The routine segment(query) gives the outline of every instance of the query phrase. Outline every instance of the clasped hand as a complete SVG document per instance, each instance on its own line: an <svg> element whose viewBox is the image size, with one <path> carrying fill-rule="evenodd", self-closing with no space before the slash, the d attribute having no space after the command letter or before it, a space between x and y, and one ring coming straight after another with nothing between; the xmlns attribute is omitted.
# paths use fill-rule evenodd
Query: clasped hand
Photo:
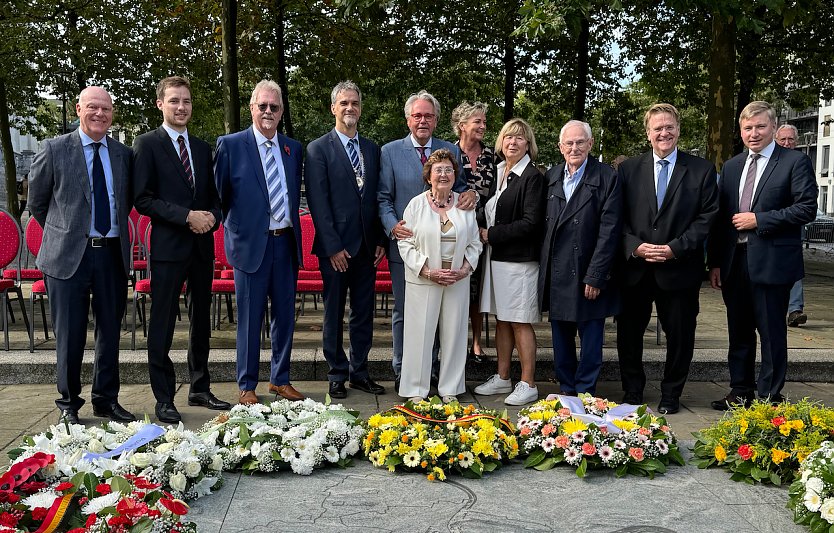
<svg viewBox="0 0 834 533"><path fill-rule="evenodd" d="M668 245L659 245L647 243L642 243L635 251L633 254L644 259L648 262L664 262L674 258L674 254Z"/></svg>
<svg viewBox="0 0 834 533"><path fill-rule="evenodd" d="M188 226L194 233L201 234L208 232L214 226L215 220L213 214L208 211L197 211L193 210L188 213L186 222Z"/></svg>
<svg viewBox="0 0 834 533"><path fill-rule="evenodd" d="M441 285L446 286L451 285L468 276L469 272L465 269L444 269L427 269L426 276L429 280Z"/></svg>

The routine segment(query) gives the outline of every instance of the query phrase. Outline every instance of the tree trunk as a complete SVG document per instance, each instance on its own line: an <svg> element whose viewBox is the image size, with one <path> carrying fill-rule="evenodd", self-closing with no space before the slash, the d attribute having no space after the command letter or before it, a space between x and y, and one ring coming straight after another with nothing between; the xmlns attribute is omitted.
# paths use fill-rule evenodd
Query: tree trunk
<svg viewBox="0 0 834 533"><path fill-rule="evenodd" d="M734 21L725 19L713 12L709 73L709 97L707 101L707 124L708 128L707 151L707 159L713 162L717 170L721 170L724 162L732 156L732 143L734 123L734 105L733 90L735 81L736 39L736 27Z"/></svg>
<svg viewBox="0 0 834 533"><path fill-rule="evenodd" d="M576 45L577 62L576 69L576 82L574 100L574 107L572 119L585 121L585 111L587 95L589 64L589 45L590 23L588 16L583 16L581 20L581 26Z"/></svg>
<svg viewBox="0 0 834 533"><path fill-rule="evenodd" d="M78 32L79 15L76 11L72 10L67 12L69 45L72 71L75 77L74 82L79 95L87 87L86 66L82 57L82 48L79 43Z"/></svg>
<svg viewBox="0 0 834 533"><path fill-rule="evenodd" d="M752 95L757 79L756 62L759 56L760 47L756 45L744 44L739 40L739 46L740 58L738 69L739 88L737 97L735 113L733 143L733 154L740 153L745 149L740 135L740 129L738 124L738 120L742 110L751 102ZM757 43L757 39L753 38L749 43Z"/></svg>
<svg viewBox="0 0 834 533"><path fill-rule="evenodd" d="M282 92L283 114L281 123L279 126L284 133L289 137L293 137L293 130L288 90L285 45L285 16L286 4L285 0L276 0L276 39L278 70L277 74L278 82Z"/></svg>
<svg viewBox="0 0 834 533"><path fill-rule="evenodd" d="M20 217L19 203L17 193L16 168L13 146L12 146L5 80L0 77L0 142L4 159L4 167L6 178L5 183L7 194L7 208L15 219L19 221Z"/></svg>
<svg viewBox="0 0 834 533"><path fill-rule="evenodd" d="M226 134L240 131L240 102L237 59L238 49L236 33L237 13L237 0L223 0L222 5L221 29L222 33L222 62L223 84L224 125Z"/></svg>
<svg viewBox="0 0 834 533"><path fill-rule="evenodd" d="M504 53L503 64L505 72L504 95L504 122L514 118L514 109L515 89L517 74L517 60L515 51L513 38L507 35L504 42Z"/></svg>

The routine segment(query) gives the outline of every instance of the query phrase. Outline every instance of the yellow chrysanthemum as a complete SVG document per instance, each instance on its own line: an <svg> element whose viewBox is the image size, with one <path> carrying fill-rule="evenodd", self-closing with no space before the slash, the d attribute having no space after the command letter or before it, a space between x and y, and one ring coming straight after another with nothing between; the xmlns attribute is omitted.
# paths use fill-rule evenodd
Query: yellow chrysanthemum
<svg viewBox="0 0 834 533"><path fill-rule="evenodd" d="M791 453L780 450L777 448L771 448L771 459L774 464L781 464L784 460L790 456Z"/></svg>
<svg viewBox="0 0 834 533"><path fill-rule="evenodd" d="M445 473L442 469L438 467L434 467L432 470L433 472L436 476L436 478L442 481L446 479L446 477Z"/></svg>
<svg viewBox="0 0 834 533"><path fill-rule="evenodd" d="M425 450L429 453L432 458L436 458L443 454L447 452L449 448L443 441L432 441L425 444Z"/></svg>
<svg viewBox="0 0 834 533"><path fill-rule="evenodd" d="M788 424L790 424L793 430L800 431L804 429L805 425L803 421L799 419L794 419L796 420L792 420L788 421Z"/></svg>
<svg viewBox="0 0 834 533"><path fill-rule="evenodd" d="M639 427L639 425L631 421L615 419L613 422L614 425L624 431L630 431ZM563 429L567 423L563 424L563 425Z"/></svg>
<svg viewBox="0 0 834 533"><path fill-rule="evenodd" d="M491 456L493 452L493 448L490 442L479 439L473 444L472 449L473 454L487 456Z"/></svg>
<svg viewBox="0 0 834 533"><path fill-rule="evenodd" d="M720 462L724 462L725 461L727 457L727 453L723 446L717 445L714 450L714 455L716 459Z"/></svg>
<svg viewBox="0 0 834 533"><path fill-rule="evenodd" d="M398 440L399 434L396 430L385 430L380 434L379 441L380 445L387 446L396 440Z"/></svg>
<svg viewBox="0 0 834 533"><path fill-rule="evenodd" d="M587 430L588 426L580 420L574 418L570 418L562 424L562 431L566 434L571 434L577 431L582 431ZM637 425L635 424L628 422L634 427Z"/></svg>
<svg viewBox="0 0 834 533"><path fill-rule="evenodd" d="M382 415L378 413L373 415L368 419L368 426L374 428L379 427L379 425L382 419Z"/></svg>
<svg viewBox="0 0 834 533"><path fill-rule="evenodd" d="M792 426L787 423L786 423L779 426L779 431L782 435L787 436L790 434L792 428L790 427Z"/></svg>
<svg viewBox="0 0 834 533"><path fill-rule="evenodd" d="M739 429L741 434L745 434L748 429L749 424L747 420L748 419L742 418L739 421Z"/></svg>

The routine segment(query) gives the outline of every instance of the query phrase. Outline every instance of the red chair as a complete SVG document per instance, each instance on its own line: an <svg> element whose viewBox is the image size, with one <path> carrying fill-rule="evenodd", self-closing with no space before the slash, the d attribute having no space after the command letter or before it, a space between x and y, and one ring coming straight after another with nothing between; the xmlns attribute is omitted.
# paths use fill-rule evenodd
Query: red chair
<svg viewBox="0 0 834 533"><path fill-rule="evenodd" d="M319 268L319 259L312 251L313 241L315 237L315 229L312 218L308 213L300 217L302 237L302 263L297 282L296 292L301 296L300 305L297 314L299 316L304 314L305 304L307 295L312 295L313 299L314 309L317 309L318 297L323 293L323 282Z"/></svg>
<svg viewBox="0 0 834 533"><path fill-rule="evenodd" d="M151 224L151 220L149 216L140 215L135 223L135 238L131 235L131 243L136 243L133 247L132 261L132 270L136 279L140 279L147 276L148 268L148 263L149 235L148 228Z"/></svg>
<svg viewBox="0 0 834 533"><path fill-rule="evenodd" d="M375 295L379 297L379 305L375 306L375 315L378 310L383 312L383 316L387 317L391 314L390 305L390 296L393 291L392 283L387 256L380 262L377 268L375 283Z"/></svg>
<svg viewBox="0 0 834 533"><path fill-rule="evenodd" d="M26 226L24 237L27 247L31 254L36 257L40 247L43 235L43 230L39 223L32 217L30 217ZM34 281L43 279L43 273L37 268L29 268L26 264L20 268L20 281ZM16 280L18 276L18 269L5 269L3 272L3 278Z"/></svg>
<svg viewBox="0 0 834 533"><path fill-rule="evenodd" d="M222 223L214 233L214 242L215 262L216 266L220 268L212 282L212 329L217 329L220 323L221 305L221 297L225 297L227 309L227 315L229 319L229 324L234 323L234 314L231 297L235 292L234 277L234 271L232 267L229 263L226 255L224 241L224 229Z"/></svg>
<svg viewBox="0 0 834 533"><path fill-rule="evenodd" d="M31 288L31 293L30 297L32 313L32 326L30 336L30 352L34 353L34 333L35 325L34 323L36 314L35 307L37 299L39 304L41 313L44 331L45 339L49 340L49 327L45 310L45 300L47 297L46 285L41 273L41 278L34 282ZM43 229L37 221L32 217L27 224L26 233L26 241L27 247L32 256L37 258L42 244L43 234Z"/></svg>
<svg viewBox="0 0 834 533"><path fill-rule="evenodd" d="M31 335L30 325L24 303L20 283L21 252L23 239L22 232L17 221L8 211L0 209L0 271L15 261L17 261L16 269L17 273L15 279L0 279L0 306L3 310L2 324L5 340L5 349L9 351L9 336L8 332L10 307L9 293L15 293L20 304L24 322L27 332Z"/></svg>

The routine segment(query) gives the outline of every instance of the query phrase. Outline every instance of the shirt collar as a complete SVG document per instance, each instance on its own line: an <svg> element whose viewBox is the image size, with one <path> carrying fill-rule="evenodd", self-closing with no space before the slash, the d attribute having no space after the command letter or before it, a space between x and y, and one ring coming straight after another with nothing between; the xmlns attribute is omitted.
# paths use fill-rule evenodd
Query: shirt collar
<svg viewBox="0 0 834 533"><path fill-rule="evenodd" d="M409 136L414 147L414 148L418 148L422 147L427 149L431 151L433 137L430 137L427 143L423 146L417 141L413 134L410 134Z"/></svg>
<svg viewBox="0 0 834 533"><path fill-rule="evenodd" d="M85 147L96 142L100 142L107 149L107 135L103 136L100 141L95 141L85 133L83 131L81 128L78 128L78 132L81 139L82 145Z"/></svg>
<svg viewBox="0 0 834 533"><path fill-rule="evenodd" d="M354 139L358 142L359 138L358 131L355 137L351 138L346 135L338 130L334 128L335 133L336 133L340 140L343 146L343 147L347 147L348 142L353 139Z"/></svg>
<svg viewBox="0 0 834 533"><path fill-rule="evenodd" d="M758 152L761 156L765 158L770 159L775 149L775 140L772 140L765 148ZM748 158L753 152L748 150Z"/></svg>
<svg viewBox="0 0 834 533"><path fill-rule="evenodd" d="M256 144L259 146L263 145L267 140L271 141L274 147L278 145L277 134L277 131L271 139L266 138L253 124L252 129L256 140Z"/></svg>
<svg viewBox="0 0 834 533"><path fill-rule="evenodd" d="M564 175L566 181L574 178L578 179L582 177L587 166L588 158L586 158L574 174L570 174L567 163L565 164Z"/></svg>
<svg viewBox="0 0 834 533"><path fill-rule="evenodd" d="M178 142L178 138L181 134L183 136L186 143L188 144L189 138L187 129L181 133L175 130L166 124L163 123L162 126L168 135L174 142Z"/></svg>
<svg viewBox="0 0 834 533"><path fill-rule="evenodd" d="M658 162L662 159L668 161L670 165L674 165L676 162L678 151L677 146L672 152L665 157L662 158L653 152L652 153L655 166L657 166Z"/></svg>
<svg viewBox="0 0 834 533"><path fill-rule="evenodd" d="M525 154L510 170L510 172L519 176L523 173L525 169L531 160L529 154ZM501 161L497 166L498 168L503 169L506 167L506 161Z"/></svg>

